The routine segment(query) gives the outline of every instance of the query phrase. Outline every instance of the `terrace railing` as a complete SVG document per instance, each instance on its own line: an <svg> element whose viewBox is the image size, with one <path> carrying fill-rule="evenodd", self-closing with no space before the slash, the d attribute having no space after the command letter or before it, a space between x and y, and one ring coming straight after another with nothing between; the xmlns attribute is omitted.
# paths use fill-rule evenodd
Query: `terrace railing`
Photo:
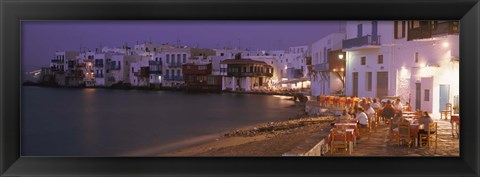
<svg viewBox="0 0 480 177"><path fill-rule="evenodd" d="M373 45L381 45L380 40L381 42L381 36L379 35L371 36L373 35L368 35L360 37L344 40L343 41L343 48L347 49L349 48L366 46Z"/></svg>

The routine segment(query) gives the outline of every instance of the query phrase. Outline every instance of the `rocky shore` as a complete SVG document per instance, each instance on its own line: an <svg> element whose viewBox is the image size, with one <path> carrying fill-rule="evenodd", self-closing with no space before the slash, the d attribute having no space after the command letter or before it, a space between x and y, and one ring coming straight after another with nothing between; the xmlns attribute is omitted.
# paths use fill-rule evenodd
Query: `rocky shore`
<svg viewBox="0 0 480 177"><path fill-rule="evenodd" d="M298 115L298 116L285 121L271 122L229 131L219 136L219 138L212 142L193 147L191 147L168 153L160 154L162 156L281 156L282 154L291 150L312 136L320 132L330 128L330 123L336 118L332 116L312 117L304 115Z"/></svg>

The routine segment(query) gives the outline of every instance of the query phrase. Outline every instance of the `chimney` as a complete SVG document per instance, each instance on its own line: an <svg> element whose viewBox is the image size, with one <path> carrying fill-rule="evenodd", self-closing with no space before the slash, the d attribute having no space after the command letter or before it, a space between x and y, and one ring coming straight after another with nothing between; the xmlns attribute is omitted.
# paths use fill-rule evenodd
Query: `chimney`
<svg viewBox="0 0 480 177"><path fill-rule="evenodd" d="M241 58L241 53L237 53L235 56L236 61L237 60L240 60Z"/></svg>

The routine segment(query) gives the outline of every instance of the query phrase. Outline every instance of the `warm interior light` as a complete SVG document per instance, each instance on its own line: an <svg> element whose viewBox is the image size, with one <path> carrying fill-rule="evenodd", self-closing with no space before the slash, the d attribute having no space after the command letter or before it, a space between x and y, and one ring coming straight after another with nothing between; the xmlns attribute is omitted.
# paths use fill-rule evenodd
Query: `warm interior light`
<svg viewBox="0 0 480 177"><path fill-rule="evenodd" d="M333 69L334 72L336 72L336 69Z"/></svg>
<svg viewBox="0 0 480 177"><path fill-rule="evenodd" d="M441 45L445 48L449 46L449 43L447 42L445 42Z"/></svg>
<svg viewBox="0 0 480 177"><path fill-rule="evenodd" d="M339 54L338 57L339 59L343 59L344 57L344 55L343 54Z"/></svg>
<svg viewBox="0 0 480 177"><path fill-rule="evenodd" d="M344 68L341 68L341 71L344 71Z"/></svg>

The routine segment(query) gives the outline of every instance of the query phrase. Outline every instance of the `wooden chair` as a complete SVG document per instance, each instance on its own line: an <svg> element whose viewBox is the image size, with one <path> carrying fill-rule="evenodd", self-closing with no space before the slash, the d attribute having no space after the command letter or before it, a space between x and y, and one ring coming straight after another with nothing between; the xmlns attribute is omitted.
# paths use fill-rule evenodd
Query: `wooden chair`
<svg viewBox="0 0 480 177"><path fill-rule="evenodd" d="M451 116L452 114L452 104L450 103L446 103L446 108L445 110L441 110L441 116L440 118L441 120L444 115L446 120L448 117L446 116Z"/></svg>
<svg viewBox="0 0 480 177"><path fill-rule="evenodd" d="M367 125L367 127L359 127L359 137L362 138L366 136L368 140L369 138L370 140L371 130L371 126L369 124L370 120L369 118Z"/></svg>
<svg viewBox="0 0 480 177"><path fill-rule="evenodd" d="M424 138L427 142L427 145L430 150L432 144L430 143L435 142L435 153L436 153L438 141L438 135L437 122L432 122L427 126L429 126L427 134L420 134L419 143L421 147L423 145L422 142ZM433 132L432 134L431 130L435 130L434 134Z"/></svg>
<svg viewBox="0 0 480 177"><path fill-rule="evenodd" d="M413 141L410 133L410 123L407 121L400 121L398 125L397 143L399 146L403 144L404 141L409 147L410 147Z"/></svg>
<svg viewBox="0 0 480 177"><path fill-rule="evenodd" d="M372 131L376 132L377 122L376 124L375 114L371 115L367 114L368 118L369 131L372 132Z"/></svg>
<svg viewBox="0 0 480 177"><path fill-rule="evenodd" d="M339 149L343 149L343 152L346 153L348 152L348 145L347 136L345 131L340 129L333 129L331 135L331 150L332 154L335 153L337 153Z"/></svg>

